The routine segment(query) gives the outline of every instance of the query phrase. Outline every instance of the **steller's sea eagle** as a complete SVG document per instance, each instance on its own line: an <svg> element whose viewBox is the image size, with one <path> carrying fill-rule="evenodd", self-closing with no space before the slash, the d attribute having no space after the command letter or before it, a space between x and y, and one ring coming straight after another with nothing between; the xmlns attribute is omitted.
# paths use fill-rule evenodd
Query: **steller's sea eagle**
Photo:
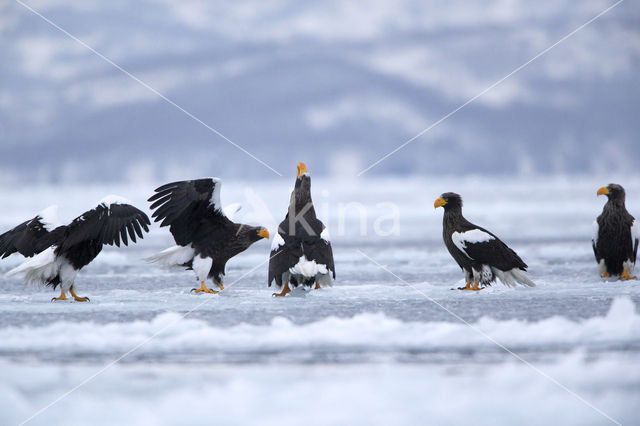
<svg viewBox="0 0 640 426"><path fill-rule="evenodd" d="M489 285L497 278L507 286L513 286L517 283L532 287L536 285L521 271L526 271L527 266L517 254L492 233L466 220L462 214L462 198L456 193L449 192L442 195L434 201L434 208L444 207L443 222L443 239L448 250L457 263L464 271L466 286L458 289L465 290L481 290L480 285L484 286Z"/></svg>
<svg viewBox="0 0 640 426"><path fill-rule="evenodd" d="M264 238L269 238L268 230L263 227L257 227L235 223L226 215L221 206L220 193L222 183L219 178L204 178L195 180L174 182L158 187L148 201L152 202L151 209L156 211L151 216L164 227L168 225L177 245L169 248L148 258L147 261L156 262L165 267L181 267L193 270L201 286L192 292L219 293L206 287L205 282L209 278L220 290L224 290L223 281L227 260L244 251L257 241Z"/></svg>
<svg viewBox="0 0 640 426"><path fill-rule="evenodd" d="M25 282L49 285L55 289L60 284L62 294L51 301L67 300L66 292L69 291L74 300L81 302L88 301L88 297L79 297L75 292L75 278L79 270L91 262L101 251L104 245L115 245L119 247L121 241L126 247L129 238L135 243L136 237L143 238L143 231L149 232L150 220L145 213L131 205L126 199L114 195L110 195L101 200L96 207L84 213L75 219L68 225L57 225L57 208L50 208L40 213L34 218L18 226L0 237L0 246L4 257L14 252L33 257L5 274L9 276L25 272Z"/></svg>
<svg viewBox="0 0 640 426"><path fill-rule="evenodd" d="M633 272L635 265L640 236L640 232L633 216L625 208L625 192L622 186L615 184L611 184L598 190L597 195L606 195L608 199L601 213L594 223L594 235L592 241L593 250L597 261L600 275L604 278L616 276L623 280L634 279Z"/></svg>
<svg viewBox="0 0 640 426"><path fill-rule="evenodd" d="M327 230L324 225L316 216L310 192L311 180L305 164L300 162L297 166L297 178L290 199L290 204L285 218L280 224L272 242L269 266L268 286L275 280L275 284L280 293L274 293L274 296L284 296L290 292L290 287L304 286L318 288L332 285L332 275L335 280L335 270L332 249Z"/></svg>

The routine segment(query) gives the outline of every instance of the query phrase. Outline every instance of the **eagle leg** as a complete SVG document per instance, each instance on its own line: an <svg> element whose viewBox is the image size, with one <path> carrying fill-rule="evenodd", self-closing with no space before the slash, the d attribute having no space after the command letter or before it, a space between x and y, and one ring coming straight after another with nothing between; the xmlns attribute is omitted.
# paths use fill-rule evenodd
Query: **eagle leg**
<svg viewBox="0 0 640 426"><path fill-rule="evenodd" d="M620 277L621 280L629 280L636 279L636 277L634 276L629 275L629 274L625 268L623 271L623 272Z"/></svg>
<svg viewBox="0 0 640 426"><path fill-rule="evenodd" d="M81 297L76 294L73 287L71 287L70 290L69 290L75 301L82 302L86 302L91 300L87 297Z"/></svg>
<svg viewBox="0 0 640 426"><path fill-rule="evenodd" d="M201 287L196 289L197 288L194 288L190 291L192 292L199 293L203 292L213 294L217 294L220 292L207 288L204 281L201 282Z"/></svg>
<svg viewBox="0 0 640 426"><path fill-rule="evenodd" d="M63 289L61 289L61 295L59 297L55 297L51 299L51 302L63 300L68 300L65 293Z"/></svg>
<svg viewBox="0 0 640 426"><path fill-rule="evenodd" d="M272 297L283 297L287 294L291 292L288 285L288 280L284 285L282 291L279 293L273 293Z"/></svg>
<svg viewBox="0 0 640 426"><path fill-rule="evenodd" d="M466 282L466 286L464 287L458 287L458 290L471 290L471 282Z"/></svg>

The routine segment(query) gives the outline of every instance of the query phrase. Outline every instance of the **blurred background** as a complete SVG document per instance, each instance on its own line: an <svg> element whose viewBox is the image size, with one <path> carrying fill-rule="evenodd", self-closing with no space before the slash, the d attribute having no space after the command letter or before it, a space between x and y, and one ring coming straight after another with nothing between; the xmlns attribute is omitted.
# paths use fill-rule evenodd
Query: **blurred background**
<svg viewBox="0 0 640 426"><path fill-rule="evenodd" d="M606 0L572 1L499 0L486 2L406 0L297 2L292 0L219 2L192 0L99 1L28 0L30 6L286 176L293 175L295 162L306 161L315 174L330 177L353 176L614 3ZM16 2L0 1L0 181L5 182L138 182L211 175L227 177L272 178L275 174ZM627 173L637 169L640 154L640 83L640 5L627 0L369 172L373 177L394 174L443 175L478 174L511 175Z"/></svg>

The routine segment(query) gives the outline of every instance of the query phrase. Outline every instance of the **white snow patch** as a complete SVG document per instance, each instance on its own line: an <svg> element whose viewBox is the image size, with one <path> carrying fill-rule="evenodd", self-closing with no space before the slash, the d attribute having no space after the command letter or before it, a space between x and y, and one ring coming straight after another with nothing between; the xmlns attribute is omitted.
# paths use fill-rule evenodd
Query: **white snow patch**
<svg viewBox="0 0 640 426"><path fill-rule="evenodd" d="M293 267L289 269L291 274L298 274L307 277L314 277L319 274L327 274L328 272L326 265L316 263L315 260L308 260L304 254L300 258L297 264Z"/></svg>

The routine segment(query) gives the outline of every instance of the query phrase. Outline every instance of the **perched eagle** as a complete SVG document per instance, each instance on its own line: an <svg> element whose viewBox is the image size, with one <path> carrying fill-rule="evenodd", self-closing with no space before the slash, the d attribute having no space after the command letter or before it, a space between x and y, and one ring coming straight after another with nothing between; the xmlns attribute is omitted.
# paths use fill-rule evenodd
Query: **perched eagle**
<svg viewBox="0 0 640 426"><path fill-rule="evenodd" d="M434 201L434 208L443 207L445 211L443 217L443 239L448 250L457 263L464 271L466 286L458 289L465 290L481 290L480 285L484 286L489 285L497 278L507 286L513 286L517 283L532 287L536 285L520 271L526 271L527 266L517 254L492 233L466 220L462 214L462 200L459 194L449 192L443 194Z"/></svg>
<svg viewBox="0 0 640 426"><path fill-rule="evenodd" d="M606 187L602 187L597 191L597 195L605 195L609 198L603 210L594 223L594 236L592 240L593 250L597 261L600 275L604 278L616 276L623 280L636 279L632 276L635 265L640 235L640 230L636 224L634 218L625 208L625 192L622 186L615 184L611 184Z"/></svg>
<svg viewBox="0 0 640 426"><path fill-rule="evenodd" d="M69 291L74 300L81 302L90 300L85 297L79 297L75 292L75 278L79 270L91 262L101 251L104 245L115 245L119 247L121 241L126 247L129 238L135 243L136 237L143 238L143 231L149 232L150 220L145 213L131 205L129 201L117 196L111 195L100 201L97 206L73 220L69 225L57 225L56 210L55 206L44 211L29 221L0 236L0 246L4 257L14 252L18 252L26 256L35 256L8 272L7 276L25 272L25 282L49 285L55 289L60 284L62 294L51 301L67 300L66 292Z"/></svg>
<svg viewBox="0 0 640 426"><path fill-rule="evenodd" d="M327 230L324 225L316 216L310 192L311 180L306 167L304 163L298 163L297 168L297 178L291 195L289 208L284 220L279 225L278 230L272 241L269 268L268 286L271 286L273 279L279 292L273 296L284 296L290 292L290 287L304 286L318 288L332 285L332 275L335 280L335 270L332 249Z"/></svg>
<svg viewBox="0 0 640 426"><path fill-rule="evenodd" d="M148 261L160 263L164 267L181 267L193 270L201 286L192 292L219 293L206 287L205 281L210 278L220 290L224 290L223 281L227 260L244 251L261 238L270 238L267 229L263 227L256 227L235 223L222 211L220 198L221 180L217 178L205 178L195 180L175 182L164 185L156 189L154 195L147 200L152 203L151 207L156 222L161 222L161 227L168 225L177 245L169 248L148 258Z"/></svg>

